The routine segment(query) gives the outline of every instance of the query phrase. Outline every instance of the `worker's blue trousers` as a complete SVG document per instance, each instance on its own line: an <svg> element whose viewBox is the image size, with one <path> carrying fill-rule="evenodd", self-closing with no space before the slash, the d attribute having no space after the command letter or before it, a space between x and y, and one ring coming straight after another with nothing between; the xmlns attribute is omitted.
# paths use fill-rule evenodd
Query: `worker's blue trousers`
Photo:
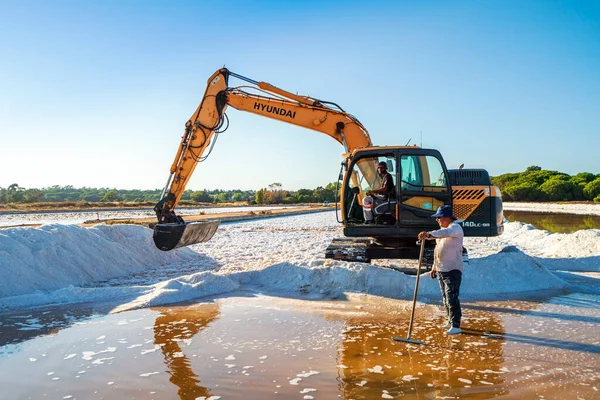
<svg viewBox="0 0 600 400"><path fill-rule="evenodd" d="M460 288L462 277L462 271L458 270L453 270L446 272L438 272L439 283L447 316L453 327L459 328L462 315L459 298Z"/></svg>

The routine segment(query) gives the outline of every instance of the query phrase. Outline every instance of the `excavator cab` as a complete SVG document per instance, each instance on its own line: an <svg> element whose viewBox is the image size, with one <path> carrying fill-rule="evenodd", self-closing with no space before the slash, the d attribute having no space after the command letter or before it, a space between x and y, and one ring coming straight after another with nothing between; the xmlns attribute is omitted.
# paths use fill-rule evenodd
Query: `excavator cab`
<svg viewBox="0 0 600 400"><path fill-rule="evenodd" d="M417 258L419 250L416 241L418 232L437 229L438 225L435 219L431 217L440 205L452 204L452 189L449 184L449 174L441 154L436 150L413 147L375 147L367 149L359 149L351 155L343 181L341 208L343 216L345 238L333 240L326 251L326 257L348 261L361 261L368 262L372 259ZM377 166L383 162L387 165L387 172L391 175L393 182L392 190L386 194L374 194L367 197L366 192L381 188L383 183L383 174L377 171ZM434 243L428 243L429 248Z"/></svg>
<svg viewBox="0 0 600 400"><path fill-rule="evenodd" d="M341 207L345 238L334 239L326 250L326 257L340 260L369 262L374 259L419 258L419 248L416 244L418 232L439 229L438 223L432 216L440 205L451 205L463 228L465 236L487 237L499 235L503 232L501 195L496 187L492 186L489 176L485 170L448 170L440 153L436 150L413 147L373 147L366 149L358 149L350 155L342 182ZM388 165L387 172L391 174L394 183L392 192L387 197L367 196L366 192L381 187L382 180L376 171L376 166L383 161ZM435 242L430 240L426 244L426 256L430 259ZM374 224L366 222L371 212Z"/></svg>
<svg viewBox="0 0 600 400"><path fill-rule="evenodd" d="M343 209L345 225L344 234L348 236L401 237L415 237L421 231L429 227L433 228L437 226L435 220L430 217L440 205L451 204L452 193L449 184L447 169L439 151L412 147L397 148L378 148L357 152L348 166L348 172L343 183L344 189ZM382 162L386 162L388 172L392 177L394 184L391 191L386 195L378 195L366 196L366 192L381 187L383 177L376 172L377 165ZM372 214L374 224L368 224L368 217Z"/></svg>

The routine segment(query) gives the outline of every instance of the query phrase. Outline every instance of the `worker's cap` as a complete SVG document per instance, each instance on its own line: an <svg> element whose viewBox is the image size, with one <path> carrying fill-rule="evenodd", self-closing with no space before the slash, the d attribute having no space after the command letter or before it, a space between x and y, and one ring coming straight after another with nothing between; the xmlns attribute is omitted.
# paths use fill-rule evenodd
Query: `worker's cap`
<svg viewBox="0 0 600 400"><path fill-rule="evenodd" d="M378 165L379 167L383 167L383 168L387 169L387 165L386 162L382 161L383 162L379 162Z"/></svg>
<svg viewBox="0 0 600 400"><path fill-rule="evenodd" d="M453 214L452 207L448 205L443 205L438 208L436 212L431 216L436 218L443 217L447 217L453 219L451 220L455 220L457 219Z"/></svg>

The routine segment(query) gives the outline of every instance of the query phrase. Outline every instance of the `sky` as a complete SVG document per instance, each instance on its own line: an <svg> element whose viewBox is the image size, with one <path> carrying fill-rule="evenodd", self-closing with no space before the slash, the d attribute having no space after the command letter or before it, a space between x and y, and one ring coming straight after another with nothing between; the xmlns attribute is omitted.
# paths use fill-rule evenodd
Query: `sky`
<svg viewBox="0 0 600 400"><path fill-rule="evenodd" d="M415 276L403 274L381 265L398 265L399 260L373 260L371 264L324 259L325 249L334 237L339 237L339 228L333 211L228 224L222 224L213 238L207 242L167 252L157 251L152 242L152 229L137 225L98 225L89 229L73 224L52 224L30 229L11 228L0 231L0 268L3 272L3 283L0 287L0 309L18 309L44 305L113 301L117 311L168 304L258 287L265 293L278 293L294 297L299 293L320 298L333 298L345 292L363 293L392 298L410 300L414 294ZM553 234L519 222L506 222L504 235L491 238L465 238L465 246L469 251L469 262L464 266L461 288L461 300L489 300L499 298L517 298L521 295L542 290L571 289L598 292L597 278L583 276L588 272L597 273L600 254L600 230L583 230L569 234ZM439 299L439 284L425 274L419 285L419 300ZM406 260L413 268L417 260ZM583 287L572 288L572 282Z"/></svg>
<svg viewBox="0 0 600 400"><path fill-rule="evenodd" d="M532 165L573 175L582 172L600 173L600 3L592 1L316 1L290 2L233 0L222 4L205 1L116 1L88 2L58 1L0 1L0 171L0 188L15 183L27 189L63 185L125 189L156 189L164 186L186 122L201 101L209 75L223 66L250 79L268 82L288 91L334 102L362 121L375 145L403 145L408 142L440 150L448 167L485 168L493 175L522 171ZM343 149L338 143L323 134L228 108L229 129L221 134L210 157L197 167L188 189L258 189L279 181L284 189L316 188L337 180ZM243 84L232 78L230 86Z"/></svg>

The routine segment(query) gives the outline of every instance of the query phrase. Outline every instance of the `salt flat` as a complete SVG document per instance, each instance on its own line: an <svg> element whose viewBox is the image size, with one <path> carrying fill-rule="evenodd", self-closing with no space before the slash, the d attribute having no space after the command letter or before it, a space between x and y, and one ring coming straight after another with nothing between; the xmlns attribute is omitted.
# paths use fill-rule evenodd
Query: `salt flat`
<svg viewBox="0 0 600 400"><path fill-rule="evenodd" d="M461 296L463 300L465 335L447 339L436 326L442 319L437 282L422 276L414 336L429 345L416 350L388 339L406 332L415 278L384 267L398 260L380 260L371 265L324 260L324 249L332 238L341 235L333 212L323 213L223 224L210 242L166 253L154 249L149 228L132 225L101 225L91 228L52 223L38 228L16 228L0 230L0 267L4 279L0 292L0 376L6 377L8 390L17 397L28 394L86 398L95 392L111 397L153 398L191 397L264 398L276 392L307 398L365 395L386 398L418 393L430 396L510 394L522 396L577 392L582 398L594 398L599 371L597 329L599 320L600 230L586 230L568 234L552 234L521 223L507 223L505 233L497 238L467 238L471 261L465 268Z"/></svg>

